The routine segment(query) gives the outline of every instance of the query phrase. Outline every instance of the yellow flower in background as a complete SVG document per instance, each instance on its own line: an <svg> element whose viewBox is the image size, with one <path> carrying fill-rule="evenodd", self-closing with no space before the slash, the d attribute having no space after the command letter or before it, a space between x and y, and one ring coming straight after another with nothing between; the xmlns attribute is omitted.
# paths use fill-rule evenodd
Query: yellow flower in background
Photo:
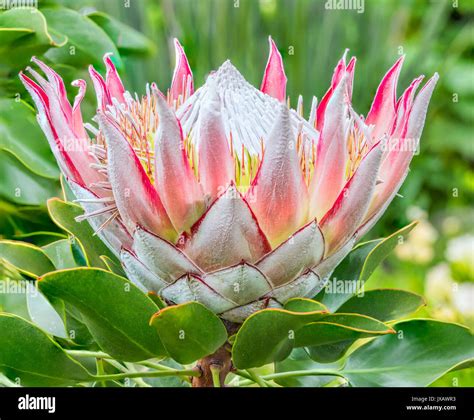
<svg viewBox="0 0 474 420"><path fill-rule="evenodd" d="M414 228L409 237L406 241L398 246L395 251L398 258L405 261L410 261L421 264L429 263L434 258L434 251L433 246L439 236L437 231L426 218L426 213L416 207L411 207L407 212L408 217L413 220L419 219L418 225Z"/></svg>
<svg viewBox="0 0 474 420"><path fill-rule="evenodd" d="M465 317L474 317L474 283L461 283L453 295L453 301L454 305L459 312Z"/></svg>
<svg viewBox="0 0 474 420"><path fill-rule="evenodd" d="M456 321L456 313L453 309L452 304L453 292L457 286L457 285L451 277L451 273L449 265L446 263L442 263L433 267L427 272L425 286L425 295L432 309L432 314L435 318L447 321Z"/></svg>
<svg viewBox="0 0 474 420"><path fill-rule="evenodd" d="M451 276L450 266L446 263L442 263L435 266L428 271L426 276L425 291L426 297L430 300L437 303L445 303L450 301L452 296L453 290L455 287L455 283Z"/></svg>
<svg viewBox="0 0 474 420"><path fill-rule="evenodd" d="M448 242L445 254L446 259L451 263L452 270L455 272L455 277L462 281L474 281L474 235L470 234L467 234L460 236L453 239ZM474 302L470 304L474 306Z"/></svg>

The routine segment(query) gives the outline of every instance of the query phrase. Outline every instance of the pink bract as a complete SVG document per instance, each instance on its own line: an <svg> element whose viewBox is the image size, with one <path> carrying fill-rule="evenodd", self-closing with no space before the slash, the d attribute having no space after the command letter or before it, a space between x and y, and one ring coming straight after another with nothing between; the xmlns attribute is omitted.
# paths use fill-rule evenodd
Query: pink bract
<svg viewBox="0 0 474 420"><path fill-rule="evenodd" d="M87 83L79 79L72 84L80 89L73 104L69 103L62 78L42 61L32 58L45 76L28 67L29 77L21 72L20 77L36 104L39 122L67 181L86 213L77 220L88 220L100 237L120 259L130 280L143 290L156 292L170 303L199 301L228 321L240 322L259 309L281 306L292 297L313 297L325 284L331 272L382 215L405 179L414 153L417 149L430 99L438 77L437 73L414 95L423 77L416 78L397 100L397 81L404 58L399 58L380 83L368 115L364 118L353 110L351 103L355 58L346 63L345 54L336 66L330 87L319 103L314 98L308 121L303 118L301 100L297 110L289 108L286 99L286 78L280 53L270 37L270 51L260 91L250 85L228 60L208 76L206 83L195 91L191 69L181 44L175 39L176 65L171 86L165 96L154 83L146 86L146 94L140 98L125 89L109 54L104 57L107 72L105 79L91 66L90 74L97 96L98 108L94 123L83 123L80 107Z"/></svg>

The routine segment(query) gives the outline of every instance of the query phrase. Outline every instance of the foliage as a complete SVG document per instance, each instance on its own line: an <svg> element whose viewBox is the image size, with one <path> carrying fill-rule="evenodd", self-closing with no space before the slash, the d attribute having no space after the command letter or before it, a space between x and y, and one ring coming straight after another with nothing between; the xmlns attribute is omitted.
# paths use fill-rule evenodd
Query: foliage
<svg viewBox="0 0 474 420"><path fill-rule="evenodd" d="M469 330L457 323L406 317L436 314L434 301L400 287L422 292L431 266L388 255L416 237L409 210L415 204L443 236L434 242L432 264L446 263L443 254L453 236L463 231L474 196L472 134L474 90L471 67L473 42L469 20L474 11L467 1L454 8L452 2L392 1L366 1L365 12L324 10L325 1L253 0L228 1L216 0L143 1L124 8L122 3L102 0L60 1L40 1L39 10L6 10L0 14L0 284L21 293L0 293L0 384L34 386L98 385L102 383L118 386L188 386L189 378L200 375L193 363L223 346L230 351L235 369L227 378L228 385L293 386L407 386L450 385L453 378L462 378L461 385L473 385L474 338ZM288 88L293 105L301 92L308 104L312 95L323 96L333 68L347 46L359 59L354 95L356 109L368 110L377 82L397 55L406 52L408 61L400 79L403 86L417 74L441 73L440 86L435 93L422 141L421 154L414 159L408 182L372 234L376 239L360 243L333 272L328 287L312 299L291 299L283 309L265 309L249 317L235 334L214 314L197 302L169 307L155 295L145 295L125 278L116 259L86 224L73 220L82 210L71 201L44 135L37 124L31 103L17 77L35 54L65 76L66 82L87 77L89 63L103 71L102 54L110 50L126 84L141 94L146 81L156 81L160 87L169 85L173 57L171 36L179 37L187 52L197 83L229 56L252 84L259 85L266 58L266 35L270 34L277 40L291 83ZM465 262L448 261L453 282L470 283L474 277ZM95 99L88 91L83 108L90 117L95 109ZM347 279L358 287L337 292L337 281ZM468 318L455 315L447 321L470 323ZM457 220L457 229L447 229L446 220ZM105 364L107 374L96 367Z"/></svg>
<svg viewBox="0 0 474 420"><path fill-rule="evenodd" d="M151 377L159 387L159 377L178 376L184 381L190 376L199 376L199 370L187 366L206 356L212 354L223 345L230 351L235 371L227 378L232 383L241 376L245 378L239 384L306 386L337 379L355 386L427 386L451 370L470 366L474 360L474 337L468 329L456 324L424 319L410 319L393 324L397 320L416 311L424 304L422 298L410 292L391 289L376 289L361 293L360 287L342 294L332 287L319 296L330 303L329 309L323 303L310 299L290 299L283 309L264 309L250 316L239 328L235 335L229 336L226 327L220 319L204 306L194 302L171 306L144 293L126 279L106 270L95 268L92 261L103 261L99 258L87 260L89 266L63 269L64 261L74 261L68 241L59 240L54 255L50 245L42 248L15 241L0 241L0 253L12 271L23 275L16 280L19 287L26 281L29 316L32 322L9 313L0 314L0 330L9 331L1 336L0 371L10 381L33 386L77 384L113 380L122 385L127 378ZM364 273L353 262L358 260L361 267L376 266L392 249L387 243L409 231L404 229L383 240L359 244L341 264L339 270L347 270L350 263L353 272ZM81 358L96 358L118 368L121 373L109 374L94 370ZM258 375L252 369L274 364L274 373ZM173 369L158 361L164 358L175 360ZM313 379L300 380L300 376L321 377L317 381ZM41 354L28 350L29 346L42 349ZM293 354L299 351L298 362L292 362ZM369 245L372 252L360 254ZM138 386L148 386L142 381L134 382ZM335 300L326 298L332 294L340 298ZM368 281L373 268L363 278ZM336 281L337 270L330 281ZM22 348L20 354L13 349ZM45 376L50 369L53 374ZM19 331L12 335L13 328Z"/></svg>

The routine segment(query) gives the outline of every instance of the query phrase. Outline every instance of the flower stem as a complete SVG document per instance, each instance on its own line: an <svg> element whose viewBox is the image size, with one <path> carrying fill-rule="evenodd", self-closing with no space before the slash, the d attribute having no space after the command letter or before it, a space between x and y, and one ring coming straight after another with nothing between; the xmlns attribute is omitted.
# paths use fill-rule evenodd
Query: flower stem
<svg viewBox="0 0 474 420"><path fill-rule="evenodd" d="M198 378L192 378L192 387L215 387L218 378L220 387L224 387L225 380L231 369L231 356L229 351L224 345L214 353L199 360L197 363L196 368L203 374Z"/></svg>
<svg viewBox="0 0 474 420"><path fill-rule="evenodd" d="M345 379L345 377L340 373L336 371L307 370L305 371L292 371L276 373L260 376L259 377L263 382L267 386L273 386L269 381L282 378L294 377L303 376L336 376ZM248 369L245 371L238 370L233 372L235 374L242 377L247 379L239 383L239 386L247 386L253 383L258 383L257 378L252 376L252 372Z"/></svg>
<svg viewBox="0 0 474 420"><path fill-rule="evenodd" d="M66 354L67 353L72 356L77 357L91 357L105 359L113 359L111 356L106 353L102 352L97 352L82 350L66 350Z"/></svg>
<svg viewBox="0 0 474 420"><path fill-rule="evenodd" d="M119 362L113 359L107 359L106 362L117 369L124 373L127 373L131 371L128 369ZM134 382L140 387L152 387L140 378L129 378Z"/></svg>
<svg viewBox="0 0 474 420"><path fill-rule="evenodd" d="M96 364L97 372L97 376L104 376L105 374L104 366L104 362L102 358L96 358ZM101 387L106 387L106 381L104 380L100 380L99 383Z"/></svg>
<svg viewBox="0 0 474 420"><path fill-rule="evenodd" d="M221 387L220 378L220 374L221 368L217 365L211 365L210 368L210 370L212 378L213 385L215 388L219 388Z"/></svg>
<svg viewBox="0 0 474 420"><path fill-rule="evenodd" d="M268 387L268 385L264 379L253 370L251 369L247 369L246 371L250 377L251 380L259 385L259 387Z"/></svg>
<svg viewBox="0 0 474 420"><path fill-rule="evenodd" d="M176 370L168 366L159 363L144 361L142 362L136 362L135 364L137 365L146 367L160 371L172 371ZM191 383L191 382L190 378L186 377L180 378L186 382Z"/></svg>
<svg viewBox="0 0 474 420"><path fill-rule="evenodd" d="M249 369L245 370L234 370L233 373L239 377L245 378L245 380L238 382L237 386L243 386L252 385L256 383L261 387L265 386L266 387L275 387L275 385L270 382L263 376L257 374Z"/></svg>
<svg viewBox="0 0 474 420"><path fill-rule="evenodd" d="M328 371L316 370L304 370L302 371L292 371L275 373L263 376L262 378L266 380L271 380L291 377L306 376L339 376L337 377L346 378L342 374L336 371L326 370Z"/></svg>
<svg viewBox="0 0 474 420"><path fill-rule="evenodd" d="M96 375L92 377L96 380L117 380L129 378L152 377L180 376L187 376L198 377L202 374L199 370L195 369L191 369L177 370L174 369L169 371L137 372L129 372L116 374L100 375Z"/></svg>
<svg viewBox="0 0 474 420"><path fill-rule="evenodd" d="M151 386L140 379L142 377L178 376L182 376L186 382L191 382L187 376L199 377L200 370L192 369L193 373L189 375L182 373L181 375L176 372L185 372L188 370L181 371L162 364L147 361L135 362L134 364L154 369L161 373L155 372L131 372L123 366L116 359L104 352L97 352L82 350L65 350L68 354L74 357L91 357L103 359L110 364L123 372L123 376L118 379L128 378L133 379L140 387L149 387ZM98 372L101 378L104 376L102 372Z"/></svg>
<svg viewBox="0 0 474 420"><path fill-rule="evenodd" d="M165 365L153 362L144 361L142 362L135 362L135 364L150 368L161 371L173 371L177 369L175 369Z"/></svg>

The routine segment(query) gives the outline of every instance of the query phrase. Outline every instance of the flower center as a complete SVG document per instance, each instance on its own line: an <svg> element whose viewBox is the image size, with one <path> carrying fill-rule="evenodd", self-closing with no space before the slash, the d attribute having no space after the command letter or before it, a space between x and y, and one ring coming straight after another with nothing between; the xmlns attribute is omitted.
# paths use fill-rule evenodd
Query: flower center
<svg viewBox="0 0 474 420"><path fill-rule="evenodd" d="M199 181L199 136L200 110L210 99L210 90L215 88L220 100L220 111L230 150L235 162L235 184L241 193L245 193L252 184L264 155L268 136L276 118L279 102L250 85L230 62L226 61L217 71L210 74L205 84L181 104L172 104L168 94L168 102L172 106L177 106L176 114L181 124L184 138L183 143L190 165ZM125 103L120 104L116 102L108 110L135 152L151 182L154 183L155 139L159 122L156 103L156 98L147 84L146 94L140 98L127 92L124 94ZM302 172L308 186L314 171L319 133L314 126L303 118L303 101L299 97L297 111L290 110L294 140L290 139L288 147L295 148L298 155ZM351 118L348 131L347 142L348 155L346 175L347 179L354 173L368 148L364 135ZM96 138L97 147L104 149L102 163L106 164L106 143L100 131Z"/></svg>

